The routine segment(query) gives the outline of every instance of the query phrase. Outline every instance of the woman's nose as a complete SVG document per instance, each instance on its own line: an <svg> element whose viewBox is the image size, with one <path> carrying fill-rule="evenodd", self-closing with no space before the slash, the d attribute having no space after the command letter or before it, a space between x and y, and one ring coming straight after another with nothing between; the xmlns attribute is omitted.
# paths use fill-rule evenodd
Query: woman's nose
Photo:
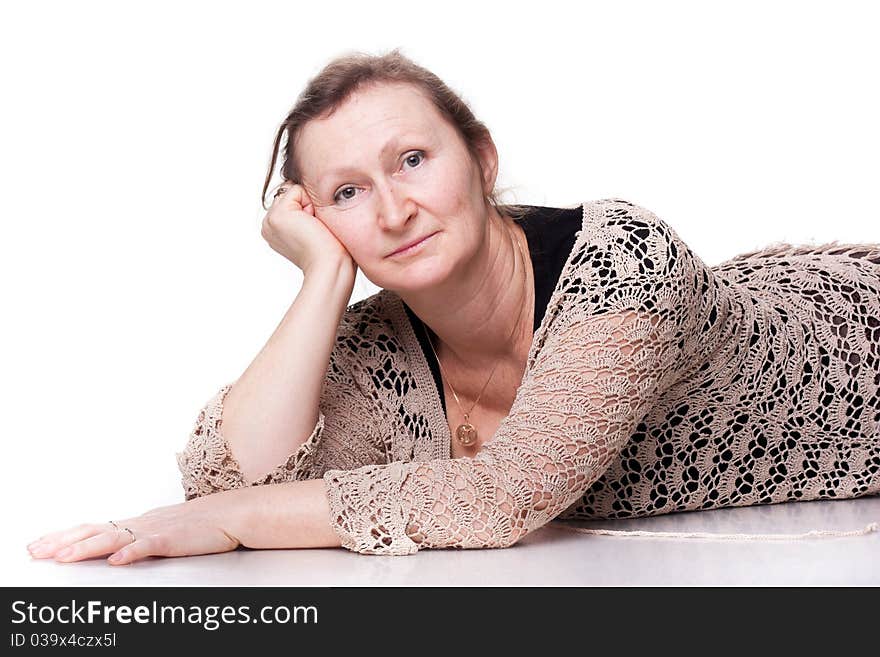
<svg viewBox="0 0 880 657"><path fill-rule="evenodd" d="M403 185L391 181L382 185L379 189L380 206L378 210L379 222L386 228L394 228L404 225L414 212L414 203L410 195Z"/></svg>

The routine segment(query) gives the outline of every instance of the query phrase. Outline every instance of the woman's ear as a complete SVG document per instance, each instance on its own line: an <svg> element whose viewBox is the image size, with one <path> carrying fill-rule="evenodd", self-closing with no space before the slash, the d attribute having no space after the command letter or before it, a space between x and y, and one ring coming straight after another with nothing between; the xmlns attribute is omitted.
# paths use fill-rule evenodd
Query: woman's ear
<svg viewBox="0 0 880 657"><path fill-rule="evenodd" d="M493 191L498 172L498 159L497 150L490 135L487 134L476 146L479 159L479 164L481 171L484 195L489 195Z"/></svg>

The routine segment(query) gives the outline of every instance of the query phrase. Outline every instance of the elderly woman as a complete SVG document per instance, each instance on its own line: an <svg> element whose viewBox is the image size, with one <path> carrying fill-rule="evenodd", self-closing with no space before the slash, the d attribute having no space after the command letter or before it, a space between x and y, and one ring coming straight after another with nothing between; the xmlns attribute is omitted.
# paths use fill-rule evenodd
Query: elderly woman
<svg viewBox="0 0 880 657"><path fill-rule="evenodd" d="M497 153L488 130L441 80L395 51L380 57L353 55L334 60L309 84L279 129L263 192L265 200L284 133L282 178L263 223L263 237L305 274L302 288L272 337L244 373L206 403L178 460L187 501L120 521L84 525L48 536L32 554L68 562L112 553L110 563L123 564L151 555L182 556L249 548L343 547L367 554L404 555L426 548L506 547L554 519L632 518L681 511L819 499L851 498L880 493L880 244L772 246L708 268L664 221L639 206L621 199L589 201L574 209L501 205L496 195ZM348 307L358 266L381 291Z"/></svg>

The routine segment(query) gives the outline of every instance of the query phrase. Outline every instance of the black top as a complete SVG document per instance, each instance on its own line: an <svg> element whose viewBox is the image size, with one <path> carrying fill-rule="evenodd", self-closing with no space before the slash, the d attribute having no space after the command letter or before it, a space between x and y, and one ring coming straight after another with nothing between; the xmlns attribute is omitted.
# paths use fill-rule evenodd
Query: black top
<svg viewBox="0 0 880 657"><path fill-rule="evenodd" d="M535 300L533 333L539 328L556 284L575 242L575 233L581 229L582 225L583 210L581 206L574 208L558 208L524 205L529 211L524 217L515 219L516 223L522 227L526 235L534 274ZM431 371L445 412L446 404L440 369L426 334L427 328L404 302L404 308L408 316Z"/></svg>

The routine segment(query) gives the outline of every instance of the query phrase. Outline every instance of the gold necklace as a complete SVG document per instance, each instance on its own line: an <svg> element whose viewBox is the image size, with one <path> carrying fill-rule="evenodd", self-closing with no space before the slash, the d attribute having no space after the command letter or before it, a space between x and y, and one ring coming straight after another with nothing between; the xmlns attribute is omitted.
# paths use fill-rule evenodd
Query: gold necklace
<svg viewBox="0 0 880 657"><path fill-rule="evenodd" d="M477 404L498 366L497 362L471 408L469 412L464 412L459 399L442 365L423 322L422 327L440 368L446 378L455 399L464 418L464 422L459 425L455 433L459 443L464 446L471 446L477 441L477 430L469 421L469 414ZM517 240L513 239L516 249L519 253L523 264L523 287L524 293L527 297L527 268L522 250ZM510 341L521 319L526 304L522 302L519 316L508 339Z"/></svg>

